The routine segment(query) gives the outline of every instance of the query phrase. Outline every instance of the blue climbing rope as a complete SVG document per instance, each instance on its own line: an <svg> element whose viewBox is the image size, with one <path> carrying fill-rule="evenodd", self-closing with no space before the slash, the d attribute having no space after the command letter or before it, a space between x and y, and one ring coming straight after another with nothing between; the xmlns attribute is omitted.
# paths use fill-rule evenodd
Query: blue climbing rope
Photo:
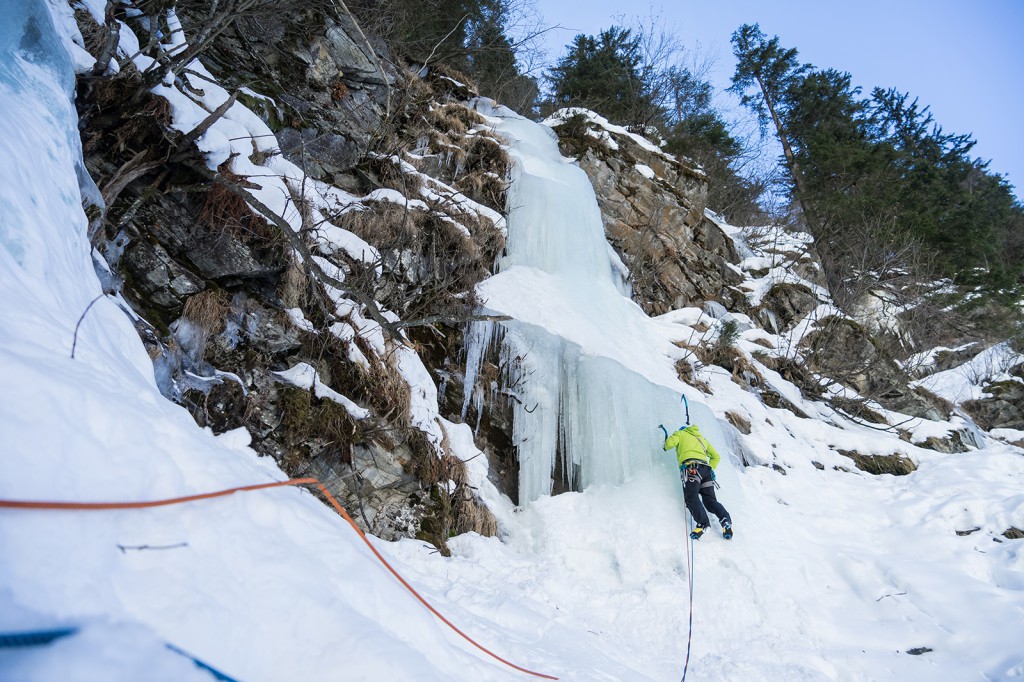
<svg viewBox="0 0 1024 682"><path fill-rule="evenodd" d="M694 563L693 552L693 538L689 537L690 527L690 518L688 514L684 512L684 518L687 519L686 524L689 541L689 545L687 555L687 569L689 593L689 616L686 658L681 682L685 682L691 650L692 640L694 579L693 574Z"/></svg>
<svg viewBox="0 0 1024 682"><path fill-rule="evenodd" d="M0 649L45 646L59 639L77 634L79 628L72 627L70 628L58 628L46 630L29 631L10 633L0 633ZM165 642L164 646L169 650L192 661L195 666L208 673L219 682L239 682L234 678L230 677L181 649Z"/></svg>

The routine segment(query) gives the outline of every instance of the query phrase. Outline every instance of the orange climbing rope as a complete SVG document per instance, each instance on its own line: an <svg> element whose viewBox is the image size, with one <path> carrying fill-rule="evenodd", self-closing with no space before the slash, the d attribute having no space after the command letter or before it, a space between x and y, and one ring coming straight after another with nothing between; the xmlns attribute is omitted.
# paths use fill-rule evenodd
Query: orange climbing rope
<svg viewBox="0 0 1024 682"><path fill-rule="evenodd" d="M443 615L410 585L373 545L369 539L321 482L315 478L300 478L261 484L243 486L207 493L150 501L126 502L66 502L7 500L0 499L0 508L43 510L63 510L86 511L148 508L172 505L230 495L237 492L245 492L285 486L311 485L316 487L355 531L376 557L405 588L432 613L456 633L478 649L507 666L533 676L556 681L557 677L539 673L517 665L499 656L472 639Z"/></svg>
<svg viewBox="0 0 1024 682"><path fill-rule="evenodd" d="M238 492L251 491L276 487L312 484L320 484L316 478L301 478L254 485L237 487L214 492L152 501L126 502L61 502L39 501L0 500L0 508L36 509L41 510L77 510L81 511L148 508L172 505L188 502L225 496Z"/></svg>

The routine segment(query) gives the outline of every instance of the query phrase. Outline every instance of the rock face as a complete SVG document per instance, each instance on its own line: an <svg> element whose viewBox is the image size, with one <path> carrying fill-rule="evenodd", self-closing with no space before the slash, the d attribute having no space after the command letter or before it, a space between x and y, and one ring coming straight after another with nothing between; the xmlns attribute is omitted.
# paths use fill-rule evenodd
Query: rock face
<svg viewBox="0 0 1024 682"><path fill-rule="evenodd" d="M229 88L247 88L259 83L259 93L270 99L242 92L241 101L260 114L275 132L283 154L312 177L343 187L351 186L350 172L385 129L397 105L395 85L400 76L388 60L378 56L351 17L344 12L322 12L312 7L306 10L291 8L268 15L240 19L213 45L206 59L213 74ZM186 30L200 28L191 24L187 15L183 20Z"/></svg>
<svg viewBox="0 0 1024 682"><path fill-rule="evenodd" d="M987 397L966 402L962 405L980 427L986 430L998 428L1024 430L1024 383L1016 380L1005 380L987 384L984 388ZM1019 374L1024 367L1018 365L1011 372Z"/></svg>
<svg viewBox="0 0 1024 682"><path fill-rule="evenodd" d="M917 465L909 458L898 453L887 455L866 455L854 451L838 450L839 454L852 459L857 468L873 475L890 474L899 476L908 475L917 469Z"/></svg>
<svg viewBox="0 0 1024 682"><path fill-rule="evenodd" d="M139 72L126 67L119 74L86 82L79 100L86 163L108 201L105 213L96 219L95 240L115 275L110 279L144 320L137 324L153 359L160 390L187 408L199 424L221 432L245 426L256 452L274 458L289 475L319 477L365 529L383 538L420 537L446 552L446 538L469 530L493 536L497 525L468 485L464 463L412 422L409 384L399 369L395 350L416 343L429 369L457 372L461 325L443 322L387 335L361 318L366 305L339 306L295 243L295 237L254 211L250 201L223 183L215 182L193 140L174 129L168 101L148 91ZM436 126L461 118L471 121L474 113L462 106L435 120L430 115L435 100L446 97L427 83L399 73L374 51L344 10L313 3L309 9L275 8L273 14L239 18L200 57L216 80L271 128L283 155L311 177L351 193L353 202L384 188L419 200L414 211L405 211L386 200L366 200L354 211L328 216L337 228L376 247L384 264L379 272L342 248L317 249L315 261L375 302L407 319L432 314L456 319L472 308L474 284L488 273L504 240L492 217L503 207L504 154L484 131L436 131ZM473 214L463 204L425 201L418 194L426 178L373 151L376 144L400 154L429 132L463 148L459 170L435 163L438 172L490 207ZM308 365L319 383L352 402L352 407L285 379L281 372ZM244 189L256 186L231 170L230 159L217 168L216 177ZM182 9L186 36L203 28L205 11L195 4L195 17ZM248 167L266 167L273 154L254 149ZM308 216L313 201L297 193L287 199Z"/></svg>
<svg viewBox="0 0 1024 682"><path fill-rule="evenodd" d="M863 397L875 400L885 408L913 416L934 420L945 419L951 407L935 396L910 386L910 379L894 360L884 352L865 329L851 320L834 316L820 321L816 330L805 337L802 343L806 346L809 367L814 372L834 379L854 389Z"/></svg>
<svg viewBox="0 0 1024 682"><path fill-rule="evenodd" d="M818 306L820 302L817 296L807 287L803 285L784 282L780 282L773 285L763 298L760 304L750 312L751 317L758 321L762 328L772 331L777 334L786 332Z"/></svg>
<svg viewBox="0 0 1024 682"><path fill-rule="evenodd" d="M614 127L576 120L568 120L555 127L563 153L576 159L594 185L608 239L630 271L635 300L649 314L656 315L690 305L701 306L704 301L719 301L731 309L741 311L745 310L745 296L733 287L742 279L726 264L739 261L730 240L705 214L708 178L700 171L681 161L650 148L650 144Z"/></svg>

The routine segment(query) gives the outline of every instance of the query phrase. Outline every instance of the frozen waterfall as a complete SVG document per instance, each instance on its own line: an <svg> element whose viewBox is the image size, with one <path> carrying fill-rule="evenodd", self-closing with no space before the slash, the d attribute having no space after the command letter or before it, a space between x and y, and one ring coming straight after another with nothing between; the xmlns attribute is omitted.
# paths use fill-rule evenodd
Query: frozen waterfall
<svg viewBox="0 0 1024 682"><path fill-rule="evenodd" d="M687 389L676 378L670 358L670 345L661 325L648 317L630 299L615 256L605 238L599 207L589 178L575 163L559 154L556 134L548 127L529 121L504 108L481 101L477 106L508 144L514 163L508 197L508 237L506 254L499 263L499 273L481 284L479 292L487 310L513 317L496 335L486 322L475 325L467 336L467 403L483 389L472 390L487 344L499 343L503 369L502 386L513 398L513 439L520 457L520 501L525 504L551 492L556 465L561 464L559 475L575 490L598 484L621 484L630 474L667 460L661 453L660 422L670 428L681 425L680 392Z"/></svg>

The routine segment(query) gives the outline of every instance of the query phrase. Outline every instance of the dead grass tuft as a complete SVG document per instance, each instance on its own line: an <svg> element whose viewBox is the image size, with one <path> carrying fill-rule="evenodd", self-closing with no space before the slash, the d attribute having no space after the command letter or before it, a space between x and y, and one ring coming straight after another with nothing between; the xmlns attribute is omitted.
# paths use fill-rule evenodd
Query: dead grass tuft
<svg viewBox="0 0 1024 682"><path fill-rule="evenodd" d="M332 223L355 234L370 243L377 246L399 242L404 243L413 239L419 234L423 215L422 211L408 210L401 206L387 202L378 202L362 210L351 210L331 216Z"/></svg>
<svg viewBox="0 0 1024 682"><path fill-rule="evenodd" d="M452 67L442 63L435 63L430 65L426 79L433 89L434 93L447 96L462 101L471 99L479 94L479 89L476 83L466 74Z"/></svg>
<svg viewBox="0 0 1024 682"><path fill-rule="evenodd" d="M214 288L208 288L203 291L191 296L186 300L182 314L193 324L203 330L208 334L215 334L224 329L229 310L230 302L227 293L220 289Z"/></svg>
<svg viewBox="0 0 1024 682"><path fill-rule="evenodd" d="M74 10L74 18L83 36L86 51L93 57L98 57L106 41L107 35L107 31L106 27L96 22L89 11L80 7Z"/></svg>
<svg viewBox="0 0 1024 682"><path fill-rule="evenodd" d="M434 107L429 110L425 116L427 124L433 128L444 132L448 134L454 134L458 136L463 136L469 131L464 122L458 117L450 114L452 104L438 107Z"/></svg>
<svg viewBox="0 0 1024 682"><path fill-rule="evenodd" d="M455 183L455 188L475 201L498 211L503 211L506 201L507 184L495 174L491 172L472 172L461 175Z"/></svg>
<svg viewBox="0 0 1024 682"><path fill-rule="evenodd" d="M499 141L489 134L481 132L470 137L466 151L467 156L466 167L467 172L490 172L502 178L507 175L511 164L511 159Z"/></svg>
<svg viewBox="0 0 1024 682"><path fill-rule="evenodd" d="M781 364L780 359L778 356L762 352L754 351L752 354L753 358L755 359L766 368L777 372Z"/></svg>
<svg viewBox="0 0 1024 682"><path fill-rule="evenodd" d="M678 378L682 381L697 388L707 395L714 395L710 385L696 377L696 373L691 363L682 359L676 360L675 367Z"/></svg>
<svg viewBox="0 0 1024 682"><path fill-rule="evenodd" d="M765 384L765 380L763 376L757 368L743 352L737 348L733 347L730 352L731 358L730 362L733 381L742 386L746 386L757 387Z"/></svg>
<svg viewBox="0 0 1024 682"><path fill-rule="evenodd" d="M476 126L483 125L486 121L479 113L459 103L449 103L434 107L426 115L427 122L434 127L443 131L450 131L462 136Z"/></svg>
<svg viewBox="0 0 1024 682"><path fill-rule="evenodd" d="M725 411L725 415L728 421L744 435L749 435L751 432L751 423L746 417L734 411Z"/></svg>
<svg viewBox="0 0 1024 682"><path fill-rule="evenodd" d="M455 533L460 534L470 532L475 532L486 537L493 537L497 535L498 527L496 518L490 511L477 500L468 486L461 486L453 496L453 510L455 518Z"/></svg>
<svg viewBox="0 0 1024 682"><path fill-rule="evenodd" d="M466 150L451 137L448 133L437 130L432 130L427 133L429 142L428 148L430 152L442 158L445 166L452 169L456 173L461 173L465 167L467 156Z"/></svg>
<svg viewBox="0 0 1024 682"><path fill-rule="evenodd" d="M289 260L286 268L280 279L277 293L285 307L289 308L302 307L308 300L309 277L302 265L294 255Z"/></svg>
<svg viewBox="0 0 1024 682"><path fill-rule="evenodd" d="M423 186L423 180L419 175L406 172L389 156L374 155L367 155L360 163L361 169L377 182L380 186L397 191L407 197L414 197L418 196Z"/></svg>

